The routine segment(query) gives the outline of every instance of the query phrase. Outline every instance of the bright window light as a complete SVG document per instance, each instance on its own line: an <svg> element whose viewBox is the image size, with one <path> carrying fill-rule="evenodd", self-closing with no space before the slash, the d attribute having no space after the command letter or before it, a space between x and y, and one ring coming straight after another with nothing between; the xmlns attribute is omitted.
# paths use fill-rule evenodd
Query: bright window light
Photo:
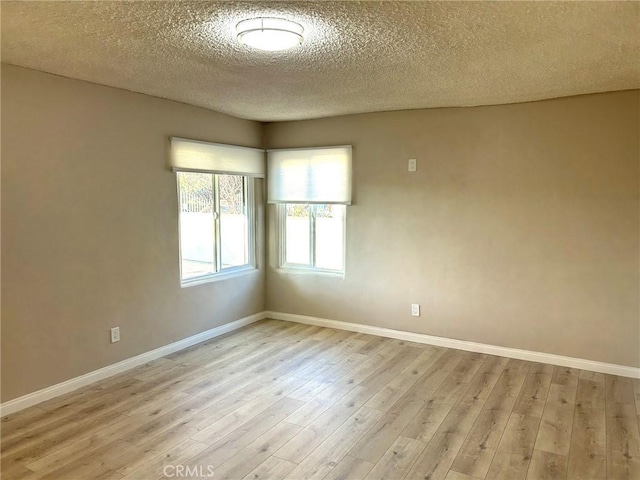
<svg viewBox="0 0 640 480"><path fill-rule="evenodd" d="M181 273L181 282L183 286L205 282L227 274L255 268L255 259L254 248L255 242L253 196L253 179L247 176L202 172L177 172L178 188Z"/></svg>
<svg viewBox="0 0 640 480"><path fill-rule="evenodd" d="M289 268L321 271L344 274L345 268L345 226L346 206L337 204L299 204L287 203L279 205L281 253L280 266Z"/></svg>

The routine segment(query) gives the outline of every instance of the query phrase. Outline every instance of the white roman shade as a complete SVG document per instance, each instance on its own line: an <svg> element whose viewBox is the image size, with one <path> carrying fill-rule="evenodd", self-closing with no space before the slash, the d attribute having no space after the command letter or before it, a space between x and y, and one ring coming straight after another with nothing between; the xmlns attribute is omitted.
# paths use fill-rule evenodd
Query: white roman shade
<svg viewBox="0 0 640 480"><path fill-rule="evenodd" d="M265 178L265 167L264 150L224 144L211 143L175 137L171 137L171 165L174 171L196 171L233 174Z"/></svg>
<svg viewBox="0 0 640 480"><path fill-rule="evenodd" d="M334 146L327 147L296 149L267 150L268 186L268 203L298 203L351 204L352 176L352 146Z"/></svg>

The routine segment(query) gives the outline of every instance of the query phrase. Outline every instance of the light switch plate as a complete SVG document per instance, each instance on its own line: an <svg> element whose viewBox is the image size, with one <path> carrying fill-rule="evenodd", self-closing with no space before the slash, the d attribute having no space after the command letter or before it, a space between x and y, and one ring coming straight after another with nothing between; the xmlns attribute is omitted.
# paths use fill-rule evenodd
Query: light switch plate
<svg viewBox="0 0 640 480"><path fill-rule="evenodd" d="M111 337L111 343L115 343L120 341L120 332L119 327L115 327L110 329Z"/></svg>

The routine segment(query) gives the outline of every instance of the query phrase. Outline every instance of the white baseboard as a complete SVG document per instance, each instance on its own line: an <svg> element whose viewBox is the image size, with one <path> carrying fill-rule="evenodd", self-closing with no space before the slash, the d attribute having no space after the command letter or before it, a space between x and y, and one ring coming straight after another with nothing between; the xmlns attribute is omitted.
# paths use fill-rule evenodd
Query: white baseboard
<svg viewBox="0 0 640 480"><path fill-rule="evenodd" d="M181 340L80 376L9 401L0 405L0 416L8 415L48 400L170 354L266 318L274 319L356 332L474 352L556 365L633 378L640 378L640 368L601 362L591 360L485 344L365 325L294 314L267 311L258 313L211 329Z"/></svg>
<svg viewBox="0 0 640 480"><path fill-rule="evenodd" d="M138 366L215 337L219 336L255 322L266 318L265 312L261 312L211 329L189 337L102 368L6 402L0 405L0 416L8 415L72 391L95 382L126 371Z"/></svg>
<svg viewBox="0 0 640 480"><path fill-rule="evenodd" d="M640 378L640 368L615 364L605 363L591 360L512 348L498 346L410 332L396 330L379 327L294 314L267 311L265 317L280 320L369 334L420 343L474 352L568 367L633 378Z"/></svg>

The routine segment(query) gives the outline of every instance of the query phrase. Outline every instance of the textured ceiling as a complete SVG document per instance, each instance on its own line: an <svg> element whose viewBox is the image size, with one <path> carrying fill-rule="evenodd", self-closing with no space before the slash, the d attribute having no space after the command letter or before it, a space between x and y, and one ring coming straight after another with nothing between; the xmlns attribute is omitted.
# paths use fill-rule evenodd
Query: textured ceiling
<svg viewBox="0 0 640 480"><path fill-rule="evenodd" d="M572 95L640 87L640 3L634 2L182 2L1 2L3 62L188 103L250 119L269 121L300 119L385 110L512 103ZM252 50L235 41L235 23L251 16L276 16L294 20L305 26L305 43L294 51L269 53Z"/></svg>

